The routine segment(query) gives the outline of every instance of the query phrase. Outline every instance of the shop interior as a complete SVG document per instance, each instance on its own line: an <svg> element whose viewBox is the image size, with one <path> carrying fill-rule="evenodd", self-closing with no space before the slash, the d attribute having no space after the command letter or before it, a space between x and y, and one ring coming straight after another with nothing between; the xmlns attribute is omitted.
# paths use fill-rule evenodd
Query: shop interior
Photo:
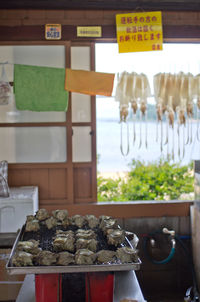
<svg viewBox="0 0 200 302"><path fill-rule="evenodd" d="M200 239L199 231L200 223L199 189L200 183L199 123L200 77L199 43L200 39L200 6L196 1L147 1L138 4L134 1L110 1L62 2L44 4L41 0L36 3L25 1L10 1L0 4L0 81L9 84L9 98L0 99L0 177L0 182L4 183L6 174L8 191L2 186L4 190L0 198L0 301L15 302L62 302L79 301L96 302L100 301L111 302L136 301L161 302L200 301L200 263L199 259ZM17 245L27 231L28 216L51 233L51 229L45 221L49 218L53 224L56 220L59 225L53 225L54 230L70 230L76 234L80 223L75 220L77 214L84 219L83 225L88 231L89 215L93 215L108 239L106 219L115 224L115 231L124 235L128 247L135 251L134 261L109 263L98 265L74 265L74 259L69 265L47 264L36 262L26 265L13 265ZM147 154L152 162L155 151L177 161L184 161L188 157L193 163L194 194L192 199L117 201L99 202L98 197L98 175L106 150L110 156L105 163L105 171L110 171L111 162L115 171L118 163L112 162L117 151L120 156L119 162L125 171L129 160ZM119 60L116 30L116 14L142 13L158 11L162 11L163 50L122 54ZM75 73L74 85L80 84L78 90L70 89L67 76L72 76L69 71L81 71L87 76L101 73L113 80L111 91L107 86L101 96L96 90L91 79ZM132 105L121 93L128 92L127 79L122 83L123 72L132 81L140 80L145 73L147 82L141 82L142 97L137 96L137 109L132 111L130 120L126 117ZM77 30L79 26L86 27L99 26L101 30L101 37L78 37ZM46 24L61 25L60 39L48 39L45 35ZM160 115L159 106L163 101L159 91L167 95L168 117L172 113L172 119L163 119ZM117 138L114 131L109 138L109 123L101 137L102 119L115 118ZM153 104L157 122L153 125L147 118L147 106ZM165 75L165 83L162 87L154 83L158 74ZM186 90L182 89L176 82L179 75L186 80ZM188 111L181 111L186 102L193 107L194 116ZM59 103L54 101L56 90L63 101ZM82 92L80 88L82 79L85 86L90 92ZM45 99L43 89L45 85L49 90ZM158 138L151 138L153 127ZM111 143L114 137L117 142L117 148ZM39 102L29 101L36 95ZM39 219L41 212L47 217ZM179 104L172 103L179 98ZM187 98L183 95L187 89ZM31 229L29 235L35 232Z"/></svg>

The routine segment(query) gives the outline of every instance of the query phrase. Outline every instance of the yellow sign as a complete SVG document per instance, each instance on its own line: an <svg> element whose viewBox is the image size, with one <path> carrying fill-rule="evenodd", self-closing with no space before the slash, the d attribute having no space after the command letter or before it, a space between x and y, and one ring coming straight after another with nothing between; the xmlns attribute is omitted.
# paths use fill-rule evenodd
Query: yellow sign
<svg viewBox="0 0 200 302"><path fill-rule="evenodd" d="M60 40L61 38L61 24L46 24L45 27L45 39L50 40Z"/></svg>
<svg viewBox="0 0 200 302"><path fill-rule="evenodd" d="M101 26L95 26L83 27L79 27L78 25L77 30L77 37L101 37L102 35L102 31Z"/></svg>
<svg viewBox="0 0 200 302"><path fill-rule="evenodd" d="M162 17L161 12L141 12L143 13L138 13L124 14L116 15L117 35L117 40L119 48L119 53L133 52L148 51L153 51L162 50L163 37L162 28Z"/></svg>

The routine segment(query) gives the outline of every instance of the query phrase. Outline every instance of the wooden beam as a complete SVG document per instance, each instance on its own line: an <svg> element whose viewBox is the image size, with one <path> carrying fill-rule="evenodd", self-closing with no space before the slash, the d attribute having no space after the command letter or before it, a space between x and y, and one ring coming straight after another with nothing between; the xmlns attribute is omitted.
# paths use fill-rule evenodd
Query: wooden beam
<svg viewBox="0 0 200 302"><path fill-rule="evenodd" d="M52 0L40 0L42 1L36 0L7 0L5 1L0 1L0 8L5 9L104 9L125 10L129 9L134 10L151 10L174 11L200 11L199 1L197 0L190 1L190 0L169 1L161 0L150 1L134 0L126 0L122 1L114 0L104 0L100 1L98 0L94 1L86 0L83 1L79 0L56 0L58 1Z"/></svg>
<svg viewBox="0 0 200 302"><path fill-rule="evenodd" d="M49 201L45 201L45 206L41 203L40 207L45 207L49 211L60 209L67 209L70 216L77 214L84 215L88 214L92 214L98 217L98 216L102 215L106 215L118 218L125 218L148 217L165 217L190 216L190 207L194 203L189 201L187 202L174 201L168 202L158 202L160 201L152 202L144 202L146 201L127 203L121 203L117 202L113 203L106 203L108 204L102 203L81 204L65 205L59 204L59 199L53 206Z"/></svg>
<svg viewBox="0 0 200 302"><path fill-rule="evenodd" d="M0 26L0 41L6 42L10 42L12 41L17 42L21 41L26 42L30 42L33 44L34 41L42 41L48 43L50 42L45 40L45 25L32 25L28 26L16 26L12 27L8 26ZM102 38L81 38L77 37L76 25L62 25L62 41L50 41L57 45L65 41L80 41L78 42L88 41L97 42L106 41L110 39L116 41L116 29L115 25L102 25ZM195 40L196 39L200 39L200 25L163 25L163 33L164 39L191 39Z"/></svg>

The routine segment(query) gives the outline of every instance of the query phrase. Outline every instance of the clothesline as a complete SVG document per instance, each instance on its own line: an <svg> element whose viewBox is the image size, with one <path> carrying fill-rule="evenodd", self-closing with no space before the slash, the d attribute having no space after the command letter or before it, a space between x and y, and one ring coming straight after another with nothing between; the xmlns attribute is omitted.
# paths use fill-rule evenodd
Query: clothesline
<svg viewBox="0 0 200 302"><path fill-rule="evenodd" d="M172 86L171 81L166 80L177 75L182 78L195 78L195 81L199 81L199 75L194 76L190 73L186 73L180 72L177 74L165 73L161 73L154 75L154 79L158 77L164 78L159 85L156 85L159 89L155 93L151 93L148 79L146 75L142 73L138 74L134 72L130 73L126 72L119 74L80 70L75 70L68 68L61 68L51 67L32 65L14 64L8 61L0 62L3 67L3 72L5 64L14 65L14 88L22 81L26 81L27 89L31 89L34 84L32 77L36 78L37 85L34 86L35 94L37 94L37 90L46 84L48 78L55 72L62 72L62 80L64 77L64 82L60 87L63 85L62 90L64 89L67 91L81 93L91 95L111 96L115 94L115 98L124 106L127 106L130 101L131 105L134 101L138 102L139 99L147 104L147 98L153 97L162 99L158 94L159 93L163 95L163 90L167 96L169 91L165 86ZM15 83L16 81L15 69L21 70L20 76L18 79L18 84ZM54 77L53 86L48 88L51 91L57 81L57 77ZM118 79L118 83L115 92L115 87L114 83L116 79ZM39 76L41 76L42 81L37 81ZM25 80L29 77L29 83ZM21 89L25 86L21 84ZM173 85L177 84L174 81ZM185 92L188 89L184 88ZM198 91L197 95L199 96L199 90ZM122 79L123 75L123 81L119 79ZM155 90L155 84L153 89ZM46 91L48 93L47 88Z"/></svg>

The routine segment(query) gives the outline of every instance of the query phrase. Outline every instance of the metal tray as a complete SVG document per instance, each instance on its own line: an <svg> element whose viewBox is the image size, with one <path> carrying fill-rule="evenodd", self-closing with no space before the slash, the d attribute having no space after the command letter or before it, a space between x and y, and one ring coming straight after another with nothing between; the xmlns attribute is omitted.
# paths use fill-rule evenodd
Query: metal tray
<svg viewBox="0 0 200 302"><path fill-rule="evenodd" d="M23 226L21 230L18 234L12 249L11 252L9 259L6 265L7 270L10 275L25 274L40 274L61 273L70 273L91 272L101 272L106 271L104 272L113 271L122 271L139 270L140 268L141 261L138 257L138 262L122 264L107 264L85 265L79 265L57 266L38 266L20 267L16 267L12 266L12 258L15 253L16 248L18 243L22 237L24 230L25 226ZM126 238L130 246L131 248L132 246L130 242L130 241Z"/></svg>

